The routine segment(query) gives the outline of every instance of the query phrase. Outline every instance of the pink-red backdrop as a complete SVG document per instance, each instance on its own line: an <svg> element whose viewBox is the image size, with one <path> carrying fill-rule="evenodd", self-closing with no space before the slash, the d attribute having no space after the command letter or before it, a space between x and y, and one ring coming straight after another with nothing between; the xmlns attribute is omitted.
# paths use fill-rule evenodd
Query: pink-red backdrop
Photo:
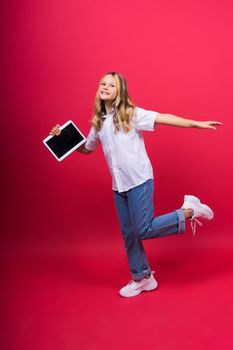
<svg viewBox="0 0 233 350"><path fill-rule="evenodd" d="M216 214L216 224L219 228L230 223L232 192L232 65L233 51L231 43L233 29L231 17L233 6L231 0L215 1L155 1L149 0L138 3L128 0L111 3L105 0L79 2L75 1L49 0L37 2L11 0L4 4L3 13L4 40L3 45L3 110L2 114L3 176L2 182L4 194L2 204L7 235L19 241L45 236L62 235L62 226L68 239L72 232L77 238L88 225L92 229L116 222L111 190L111 181L101 148L89 157L74 153L62 163L57 162L43 146L42 141L54 124L72 118L86 135L89 130L94 98L100 77L107 71L117 70L127 78L130 94L136 105L160 112L168 112L190 118L224 121L224 127L216 131L193 130L158 127L156 133L145 133L147 149L153 165L156 179L156 193L155 202L158 214L179 207L185 193L194 193L210 203Z"/></svg>
<svg viewBox="0 0 233 350"><path fill-rule="evenodd" d="M1 130L2 156L1 185L2 243L1 264L4 268L4 285L1 289L4 312L0 338L3 342L2 349L57 349L114 349L141 349L142 340L146 349L183 350L209 349L229 349L232 320L232 233L231 222L232 200L232 118L233 48L232 1L174 0L116 1L9 0L1 7L3 34L2 57L3 81ZM212 206L215 212L215 220L200 230L196 239L192 239L189 228L188 234L167 239L145 242L149 257L162 289L130 301L118 299L117 290L129 277L126 260L112 198L111 179L100 147L89 157L75 153L59 164L41 143L54 124L72 118L86 135L89 130L94 98L99 80L105 72L114 70L121 72L127 79L131 96L136 105L153 110L201 120L218 119L225 125L216 131L181 129L161 126L153 133L145 133L146 146L154 168L156 183L155 207L158 215L180 207L185 193L194 193Z"/></svg>

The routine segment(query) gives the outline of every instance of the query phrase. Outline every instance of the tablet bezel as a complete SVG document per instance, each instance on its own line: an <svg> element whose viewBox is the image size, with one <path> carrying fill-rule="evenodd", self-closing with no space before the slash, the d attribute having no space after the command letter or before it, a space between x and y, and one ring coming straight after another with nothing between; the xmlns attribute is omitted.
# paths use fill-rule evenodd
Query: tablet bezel
<svg viewBox="0 0 233 350"><path fill-rule="evenodd" d="M49 146L48 146L47 142L51 139L59 136L54 135L50 135L43 140L43 142L46 147L53 155L58 161L62 161L63 160L74 151L82 145L82 144L86 142L86 138L80 130L75 124L72 120L68 120L67 122L60 126L60 130L64 129L67 125L72 124L74 127L80 134L83 138L83 140L81 141L67 152L61 157L59 159L57 156Z"/></svg>

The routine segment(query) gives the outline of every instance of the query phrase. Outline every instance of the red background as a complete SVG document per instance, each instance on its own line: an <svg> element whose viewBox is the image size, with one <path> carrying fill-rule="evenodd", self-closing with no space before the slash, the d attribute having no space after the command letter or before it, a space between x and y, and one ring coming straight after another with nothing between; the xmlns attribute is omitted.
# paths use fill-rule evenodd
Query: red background
<svg viewBox="0 0 233 350"><path fill-rule="evenodd" d="M220 275L228 276L232 269L232 260L229 255L232 244L231 213L232 209L232 84L233 80L232 61L233 57L232 40L232 1L170 0L158 1L146 0L139 3L129 0L114 2L103 0L96 2L88 0L84 2L52 0L34 2L9 0L3 7L3 77L2 130L1 139L4 151L2 155L2 188L3 252L5 284L3 303L11 306L6 312L4 345L11 350L18 342L18 349L44 349L49 346L55 349L73 349L83 339L83 349L103 349L104 341L97 337L93 343L75 332L68 335L73 340L69 345L64 335L64 348L55 338L65 330L54 328L54 339L45 331L38 336L37 317L41 329L44 319L32 305L37 304L32 296L39 287L34 280L36 268L29 272L27 267L36 265L41 274L56 260L54 270L67 266L67 271L72 266L73 275L90 277L106 287L108 283L103 276L114 274L114 289L107 292L117 298L114 291L128 280L128 272L112 197L110 176L100 147L89 157L75 153L61 163L56 161L41 142L54 124L73 119L86 135L89 130L95 93L100 79L106 71L118 71L126 77L130 94L135 104L143 108L199 120L221 120L225 125L216 131L182 129L160 126L155 133L145 133L146 146L155 172L156 184L155 206L158 215L180 207L184 194L190 193L199 196L212 207L215 213L215 221L206 225L198 235L199 242L193 243L191 236L161 240L146 243L149 255L153 255L150 249L165 250L164 255L157 253L164 263L176 247L182 256L179 269L189 254L190 245L204 249L199 270L208 265L208 273L213 279L219 266ZM227 325L230 316L223 316L219 310L223 334L211 345L223 344L227 337ZM111 260L112 249L122 265L120 272ZM220 310L225 309L230 301L230 295L226 296L224 290ZM194 349L199 343L194 341L187 346L178 342L179 349ZM214 304L216 295L205 289L207 299L212 296L213 304L207 304L211 311ZM161 349L176 349L157 338ZM169 266L164 272L161 264L164 281L171 278ZM110 329L118 328L114 321L108 331L113 339L120 341ZM25 292L31 288L31 303L27 304ZM22 288L22 275L27 277L28 288ZM198 260L194 259L191 263L195 276ZM214 334L220 324L213 324L209 335ZM34 254L41 257L43 264L32 258ZM51 301L40 301L45 310ZM19 324L23 318L25 324L23 330ZM89 327L84 325L82 332L88 332ZM84 266L78 264L82 255ZM28 331L34 338L29 342ZM123 309L119 323L125 316ZM70 255L75 261L68 263ZM19 301L13 305L12 299ZM102 325L100 318L96 324Z"/></svg>

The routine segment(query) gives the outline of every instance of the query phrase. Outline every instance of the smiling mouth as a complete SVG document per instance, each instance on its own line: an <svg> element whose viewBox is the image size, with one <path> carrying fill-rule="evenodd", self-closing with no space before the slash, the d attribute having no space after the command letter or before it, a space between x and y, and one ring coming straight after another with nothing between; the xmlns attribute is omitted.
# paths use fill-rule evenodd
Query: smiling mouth
<svg viewBox="0 0 233 350"><path fill-rule="evenodd" d="M105 91L101 91L101 94L106 95L110 95L110 93Z"/></svg>

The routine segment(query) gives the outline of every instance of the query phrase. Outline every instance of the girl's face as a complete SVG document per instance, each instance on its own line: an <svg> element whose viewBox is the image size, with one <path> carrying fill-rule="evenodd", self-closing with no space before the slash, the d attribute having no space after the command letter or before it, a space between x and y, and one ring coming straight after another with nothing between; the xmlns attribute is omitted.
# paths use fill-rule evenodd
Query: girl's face
<svg viewBox="0 0 233 350"><path fill-rule="evenodd" d="M115 77L109 74L109 75L104 76L100 82L99 88L98 90L100 99L107 103L111 103L116 99L118 91Z"/></svg>

